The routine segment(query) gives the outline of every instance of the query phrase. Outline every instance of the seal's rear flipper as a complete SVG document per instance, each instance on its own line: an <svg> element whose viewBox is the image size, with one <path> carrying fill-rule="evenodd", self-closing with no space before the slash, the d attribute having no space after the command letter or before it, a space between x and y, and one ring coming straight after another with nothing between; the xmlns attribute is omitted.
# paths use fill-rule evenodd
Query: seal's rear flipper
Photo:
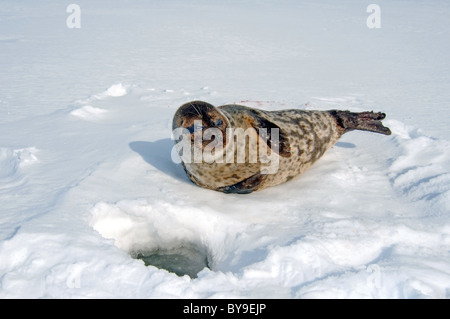
<svg viewBox="0 0 450 319"><path fill-rule="evenodd" d="M390 135L391 133L390 128L383 126L382 121L387 115L384 113L365 112L357 113L346 111L332 110L328 111L336 120L337 124L342 130L342 134L354 130L361 130L374 132L386 135Z"/></svg>

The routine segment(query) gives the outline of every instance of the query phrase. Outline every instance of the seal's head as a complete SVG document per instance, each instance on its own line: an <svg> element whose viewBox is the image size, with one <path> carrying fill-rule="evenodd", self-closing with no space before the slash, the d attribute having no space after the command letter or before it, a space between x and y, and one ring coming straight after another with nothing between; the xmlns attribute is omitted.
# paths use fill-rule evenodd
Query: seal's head
<svg viewBox="0 0 450 319"><path fill-rule="evenodd" d="M172 129L174 130L182 128L185 133L189 133L191 136L191 141L198 140L195 137L200 135L202 142L201 148L203 148L211 142L213 136L216 143L220 142L224 147L226 142L226 130L230 125L230 123L226 116L219 110L211 104L201 101L192 101L194 102L189 102L179 107L173 118Z"/></svg>

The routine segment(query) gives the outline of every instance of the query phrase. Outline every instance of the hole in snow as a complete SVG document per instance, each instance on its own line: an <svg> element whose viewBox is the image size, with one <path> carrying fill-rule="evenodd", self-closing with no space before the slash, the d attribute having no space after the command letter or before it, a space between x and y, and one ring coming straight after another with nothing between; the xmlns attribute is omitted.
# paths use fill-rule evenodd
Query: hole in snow
<svg viewBox="0 0 450 319"><path fill-rule="evenodd" d="M203 244L196 228L190 227L189 222L194 219L185 215L190 212L185 212L178 206L173 206L167 203L149 203L143 199L134 201L123 201L113 204L101 202L96 204L91 211L90 225L104 237L110 239L114 239L115 246L124 250L133 258L142 259L147 266L151 265L174 273L180 276L187 275L195 279L198 273L206 267L211 269L212 261L212 255L207 247Z"/></svg>
<svg viewBox="0 0 450 319"><path fill-rule="evenodd" d="M194 245L185 245L185 244L178 247L170 249L162 248L146 252L139 252L131 254L134 258L143 260L146 266L154 266L161 269L164 269L179 276L187 275L192 278L196 278L198 273L205 268L209 268L208 257L207 253Z"/></svg>

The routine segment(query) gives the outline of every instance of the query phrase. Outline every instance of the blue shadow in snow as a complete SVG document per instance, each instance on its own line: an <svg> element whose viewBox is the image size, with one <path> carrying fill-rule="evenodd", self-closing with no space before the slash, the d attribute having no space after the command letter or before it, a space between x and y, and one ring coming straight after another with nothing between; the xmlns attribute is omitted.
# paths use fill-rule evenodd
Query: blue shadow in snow
<svg viewBox="0 0 450 319"><path fill-rule="evenodd" d="M164 173L172 177L185 182L190 183L181 165L172 161L171 153L174 143L170 138L166 138L152 142L142 141L138 141L130 142L129 146L132 150L140 155L146 162L159 170Z"/></svg>

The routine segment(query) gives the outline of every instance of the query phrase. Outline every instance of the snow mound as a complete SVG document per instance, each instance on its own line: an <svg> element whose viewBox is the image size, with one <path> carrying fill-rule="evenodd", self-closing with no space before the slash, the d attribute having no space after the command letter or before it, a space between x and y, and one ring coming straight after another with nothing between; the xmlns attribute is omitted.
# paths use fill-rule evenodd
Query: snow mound
<svg viewBox="0 0 450 319"><path fill-rule="evenodd" d="M123 85L120 83L118 84L112 85L106 92L108 96L117 97L123 96L127 94L128 92L127 88Z"/></svg>
<svg viewBox="0 0 450 319"><path fill-rule="evenodd" d="M85 105L87 106L82 107L71 112L70 114L77 117L85 120L92 121L98 120L104 117L104 115L109 111L107 110L102 108L96 107L94 107L90 105Z"/></svg>
<svg viewBox="0 0 450 319"><path fill-rule="evenodd" d="M131 85L125 85L121 83L117 83L112 85L107 89L96 94L90 96L89 98L85 99L78 100L77 103L82 104L92 104L97 102L106 100L110 98L114 98L121 97L128 95L130 92Z"/></svg>
<svg viewBox="0 0 450 319"><path fill-rule="evenodd" d="M14 154L17 158L19 162L19 166L22 168L39 162L39 160L36 155L37 151L39 150L35 147L28 147L30 148L26 148L14 150Z"/></svg>
<svg viewBox="0 0 450 319"><path fill-rule="evenodd" d="M7 148L0 148L0 179L9 179L13 178L19 174L20 168L23 168L33 164L39 162L39 161L36 155L38 151L35 147L30 147L28 148L18 149L14 150Z"/></svg>

